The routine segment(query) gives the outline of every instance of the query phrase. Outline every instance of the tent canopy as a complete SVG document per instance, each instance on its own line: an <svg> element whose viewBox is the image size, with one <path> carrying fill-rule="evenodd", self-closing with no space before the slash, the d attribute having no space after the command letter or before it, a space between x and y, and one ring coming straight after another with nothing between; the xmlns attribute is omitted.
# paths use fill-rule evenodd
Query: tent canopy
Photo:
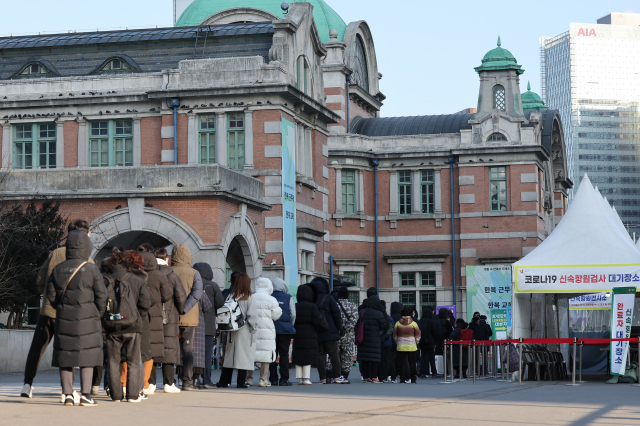
<svg viewBox="0 0 640 426"><path fill-rule="evenodd" d="M568 210L558 225L540 245L513 266L516 293L587 293L607 291L615 287L640 286L640 253L626 231L617 214L592 186L586 174Z"/></svg>

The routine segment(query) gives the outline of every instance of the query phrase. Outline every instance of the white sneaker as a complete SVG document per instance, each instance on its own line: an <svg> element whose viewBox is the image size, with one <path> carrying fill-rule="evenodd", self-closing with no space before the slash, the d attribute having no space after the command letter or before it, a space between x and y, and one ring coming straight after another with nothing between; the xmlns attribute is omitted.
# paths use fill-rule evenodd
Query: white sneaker
<svg viewBox="0 0 640 426"><path fill-rule="evenodd" d="M138 403L142 401L143 400L139 397L134 398L136 399L128 399L125 401L132 403Z"/></svg>
<svg viewBox="0 0 640 426"><path fill-rule="evenodd" d="M80 403L81 395L79 394L75 391L73 391L74 404L79 405Z"/></svg>
<svg viewBox="0 0 640 426"><path fill-rule="evenodd" d="M145 393L148 395L150 395L154 394L156 389L156 385L152 384L150 384L148 389L145 389Z"/></svg>
<svg viewBox="0 0 640 426"><path fill-rule="evenodd" d="M305 385L312 385L312 381L311 383L310 379L306 378L308 379L303 379L303 380L302 384Z"/></svg>
<svg viewBox="0 0 640 426"><path fill-rule="evenodd" d="M61 394L61 403L64 404L65 402L65 394Z"/></svg>
<svg viewBox="0 0 640 426"><path fill-rule="evenodd" d="M270 382L266 380L260 379L259 382L258 386L261 387L270 387L271 385L271 383Z"/></svg>
<svg viewBox="0 0 640 426"><path fill-rule="evenodd" d="M180 391L180 389L174 384L172 385L164 385L164 393L179 393Z"/></svg>
<svg viewBox="0 0 640 426"><path fill-rule="evenodd" d="M20 395L22 397L28 398L32 398L32 394L33 388L31 385L25 383L22 389L22 391Z"/></svg>

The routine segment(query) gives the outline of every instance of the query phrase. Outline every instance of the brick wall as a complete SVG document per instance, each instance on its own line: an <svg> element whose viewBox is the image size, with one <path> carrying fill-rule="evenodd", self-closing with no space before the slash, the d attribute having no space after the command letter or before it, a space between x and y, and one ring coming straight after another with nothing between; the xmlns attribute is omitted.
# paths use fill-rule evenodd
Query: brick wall
<svg viewBox="0 0 640 426"><path fill-rule="evenodd" d="M77 122L73 121L65 121L63 129L64 145L64 167L78 167L78 132L79 126ZM89 124L87 124L88 129Z"/></svg>
<svg viewBox="0 0 640 426"><path fill-rule="evenodd" d="M143 166L148 165L157 165L161 164L161 156L162 142L161 135L162 117L145 117L141 119L141 163Z"/></svg>

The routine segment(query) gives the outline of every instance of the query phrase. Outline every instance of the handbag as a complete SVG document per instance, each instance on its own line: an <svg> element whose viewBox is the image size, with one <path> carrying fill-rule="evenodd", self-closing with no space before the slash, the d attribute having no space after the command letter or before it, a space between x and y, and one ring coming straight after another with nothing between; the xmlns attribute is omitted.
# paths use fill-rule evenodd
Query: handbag
<svg viewBox="0 0 640 426"><path fill-rule="evenodd" d="M356 326L355 342L355 345L359 346L363 342L364 338L364 322L363 322L365 311L364 309L361 313L360 318Z"/></svg>

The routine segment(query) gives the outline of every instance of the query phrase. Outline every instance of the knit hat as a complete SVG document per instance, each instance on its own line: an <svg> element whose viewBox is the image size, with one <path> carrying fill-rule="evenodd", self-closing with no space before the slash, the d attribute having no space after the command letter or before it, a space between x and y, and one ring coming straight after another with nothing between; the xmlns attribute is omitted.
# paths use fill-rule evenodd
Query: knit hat
<svg viewBox="0 0 640 426"><path fill-rule="evenodd" d="M367 295L367 297L369 297L377 295L377 291L375 287L371 287L369 288L368 288L366 293Z"/></svg>
<svg viewBox="0 0 640 426"><path fill-rule="evenodd" d="M345 287L340 287L338 290L338 295L340 299L347 299L349 295L349 292L347 288Z"/></svg>

